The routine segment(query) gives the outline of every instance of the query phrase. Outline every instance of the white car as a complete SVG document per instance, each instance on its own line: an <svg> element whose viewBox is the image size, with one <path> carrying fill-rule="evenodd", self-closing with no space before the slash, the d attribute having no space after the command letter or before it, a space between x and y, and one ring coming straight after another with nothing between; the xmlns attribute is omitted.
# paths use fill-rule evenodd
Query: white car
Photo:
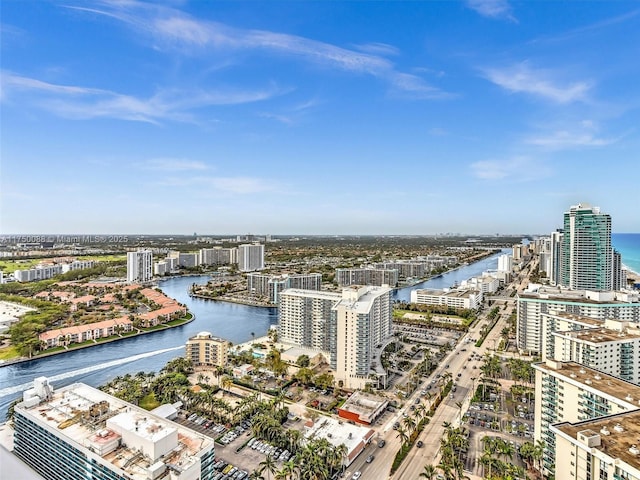
<svg viewBox="0 0 640 480"><path fill-rule="evenodd" d="M358 480L361 476L362 475L361 471L356 471L351 478L353 480Z"/></svg>

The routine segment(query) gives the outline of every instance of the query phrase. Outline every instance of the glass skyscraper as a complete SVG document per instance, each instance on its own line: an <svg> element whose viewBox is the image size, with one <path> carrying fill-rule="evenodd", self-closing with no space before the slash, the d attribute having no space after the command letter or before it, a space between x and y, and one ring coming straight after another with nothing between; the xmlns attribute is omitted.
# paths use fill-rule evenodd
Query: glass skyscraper
<svg viewBox="0 0 640 480"><path fill-rule="evenodd" d="M562 239L561 270L561 285L578 290L585 290L608 291L612 290L612 277L613 255L611 243L611 215L601 213L599 207L593 207L587 204L579 204L571 207L569 211L564 213L564 234Z"/></svg>

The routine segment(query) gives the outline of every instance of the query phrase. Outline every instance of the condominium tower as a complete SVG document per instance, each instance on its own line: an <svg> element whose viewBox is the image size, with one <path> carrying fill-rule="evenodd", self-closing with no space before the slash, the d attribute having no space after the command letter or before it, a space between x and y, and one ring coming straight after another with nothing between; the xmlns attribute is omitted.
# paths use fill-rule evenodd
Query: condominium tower
<svg viewBox="0 0 640 480"><path fill-rule="evenodd" d="M130 283L142 283L150 281L153 276L153 256L151 250L138 250L136 251L127 252L127 281Z"/></svg>
<svg viewBox="0 0 640 480"><path fill-rule="evenodd" d="M376 287L363 287L353 286L343 289L341 299L332 307L329 331L330 340L331 366L335 373L335 381L347 388L364 388L368 382L381 387L387 386L387 375L380 361L380 356L387 340L392 334L392 317L391 290L388 286Z"/></svg>
<svg viewBox="0 0 640 480"><path fill-rule="evenodd" d="M593 207L587 204L579 204L571 207L569 211L564 214L564 233L562 241L561 268L561 285L578 290L583 289L605 291L612 290L612 257L611 234L611 215L601 213L599 207Z"/></svg>
<svg viewBox="0 0 640 480"><path fill-rule="evenodd" d="M255 271L264 269L264 245L258 244L243 244L238 247L238 267L240 271L245 272Z"/></svg>
<svg viewBox="0 0 640 480"><path fill-rule="evenodd" d="M327 353L330 349L329 326L332 308L342 297L340 293L322 291L295 289L287 289L279 294L279 314L278 337L281 342L319 350Z"/></svg>

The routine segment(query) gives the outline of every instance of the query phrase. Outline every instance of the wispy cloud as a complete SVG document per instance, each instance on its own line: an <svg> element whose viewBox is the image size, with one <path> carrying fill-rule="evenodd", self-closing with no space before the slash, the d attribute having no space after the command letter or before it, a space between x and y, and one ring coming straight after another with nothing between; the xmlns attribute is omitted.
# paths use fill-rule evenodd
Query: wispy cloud
<svg viewBox="0 0 640 480"><path fill-rule="evenodd" d="M283 193L282 185L274 181L255 177L239 176L235 177L227 176L195 176L191 177L167 177L157 184L164 186L180 187L205 188L207 193L212 194L223 194L246 195L269 192Z"/></svg>
<svg viewBox="0 0 640 480"><path fill-rule="evenodd" d="M522 156L516 156L511 158L499 160L487 160L474 162L470 166L472 175L480 179L490 181L500 181L504 180L515 181L530 181L548 176L551 172L546 166L539 161L534 162L531 158Z"/></svg>
<svg viewBox="0 0 640 480"><path fill-rule="evenodd" d="M609 145L618 141L618 139L612 138L600 138L590 133L584 132L573 132L565 130L559 130L546 135L530 137L526 139L526 143L542 147L551 150L560 150L585 147L600 147Z"/></svg>
<svg viewBox="0 0 640 480"><path fill-rule="evenodd" d="M210 55L213 51L222 52L239 51L264 52L305 61L320 66L339 69L357 74L369 75L385 80L395 89L403 90L414 98L422 99L439 98L448 96L438 88L428 84L420 77L397 70L394 64L383 56L397 53L396 49L388 44L372 43L357 46L361 51L346 48L296 35L262 30L236 28L217 22L198 19L176 9L133 1L126 2L106 3L100 8L74 7L80 10L106 15L124 22L137 32L142 32L154 39L154 46L182 50L189 55Z"/></svg>
<svg viewBox="0 0 640 480"><path fill-rule="evenodd" d="M513 15L511 6L507 0L467 0L467 6L483 16L496 19L506 19L513 22L517 22L516 18Z"/></svg>
<svg viewBox="0 0 640 480"><path fill-rule="evenodd" d="M148 160L140 164L141 167L146 169L162 171L196 171L207 170L209 167L204 162L178 158L159 158Z"/></svg>
<svg viewBox="0 0 640 480"><path fill-rule="evenodd" d="M441 136L446 136L450 133L448 131L440 127L433 127L428 130L428 134L432 136L443 137Z"/></svg>
<svg viewBox="0 0 640 480"><path fill-rule="evenodd" d="M577 81L561 84L555 79L559 74L548 70L531 68L526 61L506 68L489 68L484 70L484 74L487 79L497 85L511 92L528 94L544 98L557 103L563 104L586 100L592 84L586 81Z"/></svg>
<svg viewBox="0 0 640 480"><path fill-rule="evenodd" d="M187 122L194 122L193 111L200 108L213 106L241 104L261 101L282 94L282 90L273 85L260 89L243 91L238 89L218 90L199 90L161 89L147 98L124 94L102 89L54 84L8 72L0 72L0 82L2 89L2 101L9 101L15 97L25 103L30 103L63 117L72 119L113 118L157 124L164 120Z"/></svg>

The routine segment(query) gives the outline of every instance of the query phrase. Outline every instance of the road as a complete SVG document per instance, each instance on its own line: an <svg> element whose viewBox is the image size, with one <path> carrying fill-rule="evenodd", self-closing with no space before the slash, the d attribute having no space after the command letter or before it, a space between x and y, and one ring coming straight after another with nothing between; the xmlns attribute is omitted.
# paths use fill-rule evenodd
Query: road
<svg viewBox="0 0 640 480"><path fill-rule="evenodd" d="M389 478L396 480L417 480L425 464L437 465L439 457L440 440L444 434L443 424L446 422L459 427L462 413L468 408L480 375L480 369L481 361L469 361L473 352L482 356L499 343L500 332L507 324L507 320L511 309L503 310L501 305L500 317L495 326L489 334L481 347L477 348L473 342L467 342L469 338L478 339L480 335L480 328L486 321L484 315L458 343L454 349L441 361L440 365L428 379L416 391L406 403L404 409L397 414L395 418L401 418L403 413L412 405L419 396L419 391L438 375L447 371L451 373L457 387L452 399L448 397L444 399L429 423L417 438L425 443L422 449L414 446L396 473ZM384 437L389 442L383 450L388 448L390 459L384 458L385 464L390 468L396 453L400 447L400 443L398 439L390 437L389 432L385 432ZM466 472L471 479L478 478L471 472ZM365 476L363 471L363 479L376 478ZM462 408L457 407L457 403L461 404ZM474 364L477 368L473 369Z"/></svg>

